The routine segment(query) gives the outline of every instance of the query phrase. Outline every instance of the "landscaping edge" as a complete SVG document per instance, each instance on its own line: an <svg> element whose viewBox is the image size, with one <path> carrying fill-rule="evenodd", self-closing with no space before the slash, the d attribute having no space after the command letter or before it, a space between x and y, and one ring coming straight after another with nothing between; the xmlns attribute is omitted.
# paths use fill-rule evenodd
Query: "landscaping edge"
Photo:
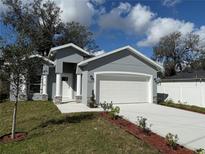
<svg viewBox="0 0 205 154"><path fill-rule="evenodd" d="M195 152L187 148L180 145L177 146L177 150L172 149L170 146L168 146L164 137L160 136L155 133L151 132L148 134L144 133L143 130L133 123L132 123L127 120L126 120L121 117L116 118L116 119L111 118L107 112L103 112L99 113L101 117L102 117L111 123L121 128L132 135L150 145L158 150L159 150L159 152L166 154L194 154Z"/></svg>
<svg viewBox="0 0 205 154"><path fill-rule="evenodd" d="M170 107L183 110L197 113L204 114L205 114L205 109L205 108L201 107L188 105L184 104L170 103L162 102L157 105L162 105L168 107ZM204 110L204 111L200 111L200 110Z"/></svg>

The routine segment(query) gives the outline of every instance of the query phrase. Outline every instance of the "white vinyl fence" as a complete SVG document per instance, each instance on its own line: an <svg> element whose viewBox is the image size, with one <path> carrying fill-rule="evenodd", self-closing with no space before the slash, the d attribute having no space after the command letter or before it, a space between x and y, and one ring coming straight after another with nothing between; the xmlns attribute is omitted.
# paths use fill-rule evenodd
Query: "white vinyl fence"
<svg viewBox="0 0 205 154"><path fill-rule="evenodd" d="M181 82L162 82L158 84L157 89L157 93L159 94L163 94L167 101L168 100L172 100L177 103L180 102L189 105L193 105L203 107L205 107L205 82L195 81L183 82L179 81Z"/></svg>

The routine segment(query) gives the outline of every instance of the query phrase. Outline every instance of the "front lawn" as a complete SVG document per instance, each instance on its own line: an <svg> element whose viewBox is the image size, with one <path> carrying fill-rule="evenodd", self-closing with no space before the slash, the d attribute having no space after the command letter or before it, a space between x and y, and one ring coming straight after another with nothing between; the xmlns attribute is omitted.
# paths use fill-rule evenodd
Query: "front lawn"
<svg viewBox="0 0 205 154"><path fill-rule="evenodd" d="M127 133L123 130L111 124L107 121L102 119L97 113L86 113L62 115L58 110L55 105L50 102L28 102L24 103L19 103L17 118L17 131L29 132L28 133L27 139L23 141L6 144L0 143L0 154L9 153L14 154L33 153L70 153L89 153L87 154L96 153L108 153L112 154L114 153L121 154L119 153L152 154L159 153L157 150L151 147ZM13 104L8 102L6 103L0 103L0 136L5 134L10 133L11 127L11 120L12 116Z"/></svg>
<svg viewBox="0 0 205 154"><path fill-rule="evenodd" d="M191 111L199 113L205 114L205 108L191 105L181 104L177 103L179 104L172 102L174 101L169 100L171 101L167 101L159 103L160 105L169 106L167 107L172 107L185 110Z"/></svg>

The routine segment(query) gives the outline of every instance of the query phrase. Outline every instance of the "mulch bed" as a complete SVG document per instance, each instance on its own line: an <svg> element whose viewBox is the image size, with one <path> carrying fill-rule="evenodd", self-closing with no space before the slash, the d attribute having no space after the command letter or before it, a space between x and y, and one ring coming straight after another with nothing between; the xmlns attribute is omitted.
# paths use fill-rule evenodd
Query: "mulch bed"
<svg viewBox="0 0 205 154"><path fill-rule="evenodd" d="M13 139L11 139L11 134L7 134L0 137L0 143L8 143L12 142L21 141L25 139L27 135L27 133L23 132L16 132L15 134L15 138Z"/></svg>
<svg viewBox="0 0 205 154"><path fill-rule="evenodd" d="M148 134L144 132L143 131L143 130L136 125L120 117L116 119L112 119L106 112L101 112L100 115L107 120L113 124L114 124L125 130L127 132L131 134L137 138L143 141L159 150L161 153L168 154L192 154L195 152L193 151L188 149L182 146L178 145L177 149L175 150L171 148L171 147L167 145L165 138L162 137L152 132L151 132Z"/></svg>

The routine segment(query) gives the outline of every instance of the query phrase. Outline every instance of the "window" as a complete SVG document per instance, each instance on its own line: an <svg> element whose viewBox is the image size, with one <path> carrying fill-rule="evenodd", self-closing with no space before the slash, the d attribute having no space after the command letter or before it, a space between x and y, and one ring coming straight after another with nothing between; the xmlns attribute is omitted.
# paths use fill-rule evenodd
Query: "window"
<svg viewBox="0 0 205 154"><path fill-rule="evenodd" d="M30 80L30 93L40 93L41 78L41 76L39 75L37 76L32 76Z"/></svg>
<svg viewBox="0 0 205 154"><path fill-rule="evenodd" d="M62 77L62 81L68 81L68 77Z"/></svg>

